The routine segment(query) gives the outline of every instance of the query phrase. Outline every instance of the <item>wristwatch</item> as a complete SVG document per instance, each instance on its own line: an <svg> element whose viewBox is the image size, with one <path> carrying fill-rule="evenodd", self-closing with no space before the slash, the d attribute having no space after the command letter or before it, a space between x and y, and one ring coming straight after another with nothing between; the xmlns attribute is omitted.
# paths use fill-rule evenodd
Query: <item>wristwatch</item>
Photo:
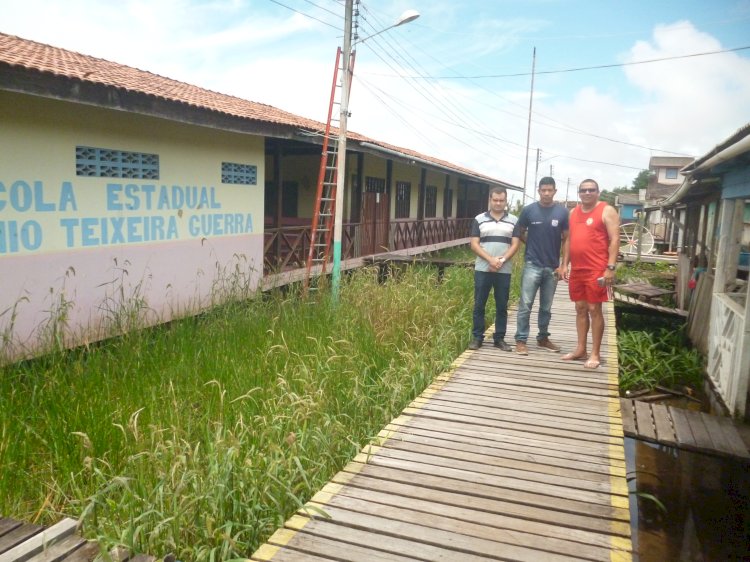
<svg viewBox="0 0 750 562"><path fill-rule="evenodd" d="M615 271L616 267L617 266L608 264L605 268L611 271Z"/></svg>

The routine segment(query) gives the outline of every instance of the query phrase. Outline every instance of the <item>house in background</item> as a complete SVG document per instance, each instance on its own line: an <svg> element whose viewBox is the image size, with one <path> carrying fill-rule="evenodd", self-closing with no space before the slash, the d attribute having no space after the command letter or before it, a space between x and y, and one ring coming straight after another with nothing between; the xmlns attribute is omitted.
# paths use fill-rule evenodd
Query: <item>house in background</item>
<svg viewBox="0 0 750 562"><path fill-rule="evenodd" d="M303 265L309 243L324 124L276 108L213 92L123 65L0 33L0 362L32 355L52 344L77 345L132 328L164 322L296 277L278 277ZM485 208L490 187L520 188L427 155L351 133L347 156L348 177L344 197L343 268L356 266L364 255L401 248L416 253L464 241L472 218Z"/></svg>
<svg viewBox="0 0 750 562"><path fill-rule="evenodd" d="M621 223L625 224L638 222L638 211L645 211L642 224L652 235L657 252L673 252L678 242L678 231L672 218L663 214L659 205L660 202L674 193L682 183L681 169L695 161L693 157L674 157L654 156L649 159L649 179L646 189L641 189L638 194L622 194L617 197L616 206L620 214Z"/></svg>
<svg viewBox="0 0 750 562"><path fill-rule="evenodd" d="M650 158L649 163L649 169L650 175L648 184L645 195L645 200L652 204L668 197L682 184L682 177L680 173L681 169L693 163L695 159L691 157L677 157L655 156Z"/></svg>
<svg viewBox="0 0 750 562"><path fill-rule="evenodd" d="M748 282L747 259L750 242L750 123L683 169L684 180L677 190L660 204L664 212L674 218L681 233L678 260L678 284L682 288L682 297L685 302L690 292L684 290L690 278L696 276L696 271L706 271L699 276L695 290L690 294L688 329L691 341L708 356L707 373L713 387L730 415L747 418L750 374L750 286Z"/></svg>
<svg viewBox="0 0 750 562"><path fill-rule="evenodd" d="M642 210L644 206L644 201L641 197L641 193L625 193L616 195L615 203L615 207L619 212L621 224L625 224L635 222L638 220L638 212Z"/></svg>

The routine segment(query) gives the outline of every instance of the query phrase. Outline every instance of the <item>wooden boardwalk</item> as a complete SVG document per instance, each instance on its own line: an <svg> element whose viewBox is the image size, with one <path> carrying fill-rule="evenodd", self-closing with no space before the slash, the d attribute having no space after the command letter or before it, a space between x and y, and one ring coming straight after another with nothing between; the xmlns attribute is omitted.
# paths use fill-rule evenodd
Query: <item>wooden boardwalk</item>
<svg viewBox="0 0 750 562"><path fill-rule="evenodd" d="M608 303L603 365L597 370L585 370L581 361L562 362L559 354L538 350L531 339L528 357L500 351L488 343L476 351L462 353L449 372L442 375L385 428L372 445L367 447L253 554L252 560L294 561L351 560L371 561L586 560L631 560L631 543L622 422L617 387L617 355L613 307ZM561 286L553 311L552 338L570 352L576 341L574 309ZM510 313L507 341L513 341L516 314Z"/></svg>
<svg viewBox="0 0 750 562"><path fill-rule="evenodd" d="M701 453L731 458L745 462L750 462L750 454L731 419L659 404L654 404L632 399L621 399L623 422L623 430L626 436Z"/></svg>
<svg viewBox="0 0 750 562"><path fill-rule="evenodd" d="M101 548L96 542L84 539L76 534L77 522L69 518L65 518L50 527L21 522L8 518L0 517L0 562L90 562L100 558ZM127 551L118 548L109 553L110 562L155 562L155 557L144 555L130 555Z"/></svg>

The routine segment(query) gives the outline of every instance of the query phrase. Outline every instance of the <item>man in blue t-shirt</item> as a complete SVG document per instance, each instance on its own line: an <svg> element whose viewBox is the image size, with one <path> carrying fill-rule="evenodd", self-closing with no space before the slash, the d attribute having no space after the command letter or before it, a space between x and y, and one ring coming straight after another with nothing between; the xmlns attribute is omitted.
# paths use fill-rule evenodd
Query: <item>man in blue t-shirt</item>
<svg viewBox="0 0 750 562"><path fill-rule="evenodd" d="M549 339L549 325L551 317L551 308L558 280L564 276L560 266L560 255L562 243L568 237L568 210L553 201L556 190L555 180L551 177L545 177L540 180L538 190L539 200L523 208L512 235L526 243L525 261L521 284L521 293L517 312L516 353L523 355L528 355L527 341L530 329L530 316L537 291L540 295L538 318L537 346L541 349L558 353L561 348Z"/></svg>

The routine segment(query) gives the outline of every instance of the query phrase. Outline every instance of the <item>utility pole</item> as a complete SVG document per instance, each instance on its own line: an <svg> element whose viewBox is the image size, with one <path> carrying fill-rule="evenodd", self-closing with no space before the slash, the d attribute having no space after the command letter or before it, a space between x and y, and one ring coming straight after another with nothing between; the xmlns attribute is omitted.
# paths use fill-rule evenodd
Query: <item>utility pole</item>
<svg viewBox="0 0 750 562"><path fill-rule="evenodd" d="M534 83L535 69L536 49L534 46L533 52L531 85L527 131L526 154L525 162L523 183L524 203L525 204L527 195L526 190L528 160L530 140L530 133L533 97Z"/></svg>
<svg viewBox="0 0 750 562"><path fill-rule="evenodd" d="M569 199L569 194L570 182L570 178L568 177L567 179L566 196L565 200L566 204L566 209Z"/></svg>
<svg viewBox="0 0 750 562"><path fill-rule="evenodd" d="M346 171L347 120L348 116L349 94L351 80L351 70L350 65L353 10L353 0L345 0L345 23L342 56L342 85L340 109L336 188L333 245L332 289L334 300L338 299L341 274L342 236L342 229L344 202Z"/></svg>
<svg viewBox="0 0 750 562"><path fill-rule="evenodd" d="M538 147L537 150L536 161L535 172L533 190L534 195L533 196L534 200L536 200L538 175L538 172L541 155L541 151Z"/></svg>

